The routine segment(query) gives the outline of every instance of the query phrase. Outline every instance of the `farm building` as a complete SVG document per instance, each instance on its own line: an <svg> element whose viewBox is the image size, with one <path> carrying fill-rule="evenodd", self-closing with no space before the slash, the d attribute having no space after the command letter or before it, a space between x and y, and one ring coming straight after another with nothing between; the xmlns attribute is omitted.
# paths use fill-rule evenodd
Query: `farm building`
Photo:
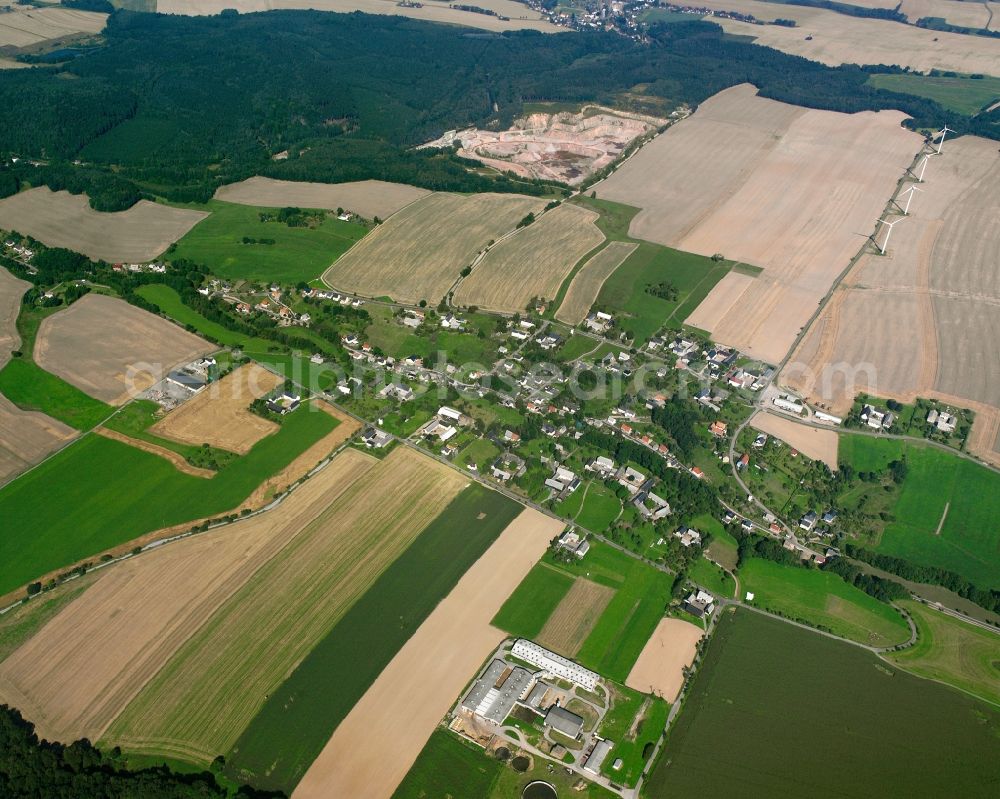
<svg viewBox="0 0 1000 799"><path fill-rule="evenodd" d="M188 390L196 394L206 387L206 382L198 376L181 371L173 371L168 374L166 379L172 383Z"/></svg>
<svg viewBox="0 0 1000 799"><path fill-rule="evenodd" d="M537 682L531 672L519 666L511 666L502 660L495 658L476 681L460 705L478 716L496 724L502 723L507 717L517 701L528 694Z"/></svg>
<svg viewBox="0 0 1000 799"><path fill-rule="evenodd" d="M600 740L595 746L583 767L585 771L594 774L599 774L602 766L605 760L610 753L613 747L612 742L605 740Z"/></svg>
<svg viewBox="0 0 1000 799"><path fill-rule="evenodd" d="M714 607L714 597L700 588L696 593L692 592L685 600L683 606L686 611L699 618L712 614Z"/></svg>
<svg viewBox="0 0 1000 799"><path fill-rule="evenodd" d="M558 543L561 548L573 554L578 558L582 558L586 555L590 548L590 543L574 531L567 531L561 537Z"/></svg>
<svg viewBox="0 0 1000 799"><path fill-rule="evenodd" d="M518 639L513 646L511 654L515 657L540 668L551 675L568 680L592 692L600 679L599 675L531 641L524 639Z"/></svg>
<svg viewBox="0 0 1000 799"><path fill-rule="evenodd" d="M551 727L557 731L573 739L578 738L582 730L584 721L582 717L557 705L555 705L547 711L544 721L545 726Z"/></svg>
<svg viewBox="0 0 1000 799"><path fill-rule="evenodd" d="M778 408L785 411L796 414L801 414L804 410L804 406L793 398L784 396L780 396L773 399L773 404Z"/></svg>

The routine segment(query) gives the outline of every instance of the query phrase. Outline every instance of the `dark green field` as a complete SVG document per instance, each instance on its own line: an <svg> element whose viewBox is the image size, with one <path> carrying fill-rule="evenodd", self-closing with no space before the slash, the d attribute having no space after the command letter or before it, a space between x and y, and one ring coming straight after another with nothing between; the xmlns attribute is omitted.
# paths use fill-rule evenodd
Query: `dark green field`
<svg viewBox="0 0 1000 799"><path fill-rule="evenodd" d="M227 756L229 775L259 786L291 792L338 726L388 663L442 599L520 511L522 506L474 482L456 498L379 578L271 696Z"/></svg>
<svg viewBox="0 0 1000 799"><path fill-rule="evenodd" d="M562 571L553 568L543 562L535 565L511 596L506 601L492 621L492 625L519 637L532 638L538 635L549 617L573 585L574 578Z"/></svg>
<svg viewBox="0 0 1000 799"><path fill-rule="evenodd" d="M941 77L918 74L876 74L869 77L868 84L877 88L912 94L933 100L945 107L966 115L974 114L992 101L1000 98L1000 78L988 76L978 79L973 79L967 76Z"/></svg>
<svg viewBox="0 0 1000 799"><path fill-rule="evenodd" d="M648 799L672 799L679 796L788 798L957 797L994 797L1000 780L1000 710L939 684L922 680L888 665L863 650L752 612L724 612L665 749L645 786Z"/></svg>
<svg viewBox="0 0 1000 799"><path fill-rule="evenodd" d="M304 410L286 416L278 432L259 441L248 454L235 460L210 480L183 473L165 459L122 443L91 434L74 443L31 472L0 489L0 594L13 590L48 572L74 563L159 528L226 512L238 505L269 476L278 472L308 447L334 429L338 422L327 413Z"/></svg>
<svg viewBox="0 0 1000 799"><path fill-rule="evenodd" d="M901 490L891 510L894 520L889 523L875 548L880 552L906 559L921 565L942 567L960 574L981 588L1000 588L1000 523L1000 475L965 459L928 446L861 436L846 435L841 437L839 458L861 470L884 469L891 460L905 457L909 469Z"/></svg>
<svg viewBox="0 0 1000 799"><path fill-rule="evenodd" d="M279 221L261 222L259 214L277 210L235 204L212 200L205 206L195 206L200 210L211 211L210 216L200 222L176 244L169 257L175 259L187 259L208 266L212 273L224 278L261 280L287 283L316 278L332 263L367 232L363 225L338 220L328 215L316 227L291 227ZM274 243L243 243L244 238L258 241L266 240Z"/></svg>
<svg viewBox="0 0 1000 799"><path fill-rule="evenodd" d="M392 799L443 799L448 796L488 797L494 782L503 767L498 761L485 755L483 750L442 729L438 729L431 736L418 759L394 794Z"/></svg>
<svg viewBox="0 0 1000 799"><path fill-rule="evenodd" d="M89 430L113 413L114 408L89 396L74 386L41 368L32 361L21 358L14 358L0 372L0 393L23 410L40 411L78 430Z"/></svg>

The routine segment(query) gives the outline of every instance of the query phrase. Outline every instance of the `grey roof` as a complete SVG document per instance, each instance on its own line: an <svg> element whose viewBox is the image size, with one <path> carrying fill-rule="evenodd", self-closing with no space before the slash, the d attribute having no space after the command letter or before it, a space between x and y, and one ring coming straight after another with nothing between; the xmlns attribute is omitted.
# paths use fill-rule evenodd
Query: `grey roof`
<svg viewBox="0 0 1000 799"><path fill-rule="evenodd" d="M527 690L534 679L532 673L521 667L512 667L503 661L496 658L489 666L473 686L462 702L462 707L498 724L503 722L509 714L514 705Z"/></svg>
<svg viewBox="0 0 1000 799"><path fill-rule="evenodd" d="M192 389L200 389L206 385L204 380L196 376L186 373L178 371L173 371L168 374L168 379L177 384Z"/></svg>
<svg viewBox="0 0 1000 799"><path fill-rule="evenodd" d="M545 717L544 724L553 728L560 732L575 739L581 732L583 725L583 718L576 714L571 712L560 706L553 706L547 713Z"/></svg>
<svg viewBox="0 0 1000 799"><path fill-rule="evenodd" d="M541 705L541 701L548 689L548 685L539 681L529 694L525 703L532 707L537 708Z"/></svg>
<svg viewBox="0 0 1000 799"><path fill-rule="evenodd" d="M602 740L595 746L584 767L584 770L595 774L599 773L602 765L604 761L613 748L613 744L607 740Z"/></svg>

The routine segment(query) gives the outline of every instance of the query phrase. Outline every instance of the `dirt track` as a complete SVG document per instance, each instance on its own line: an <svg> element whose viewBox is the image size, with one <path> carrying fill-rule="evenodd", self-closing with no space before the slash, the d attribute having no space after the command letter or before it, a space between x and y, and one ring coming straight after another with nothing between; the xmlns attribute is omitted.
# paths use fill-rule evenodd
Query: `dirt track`
<svg viewBox="0 0 1000 799"><path fill-rule="evenodd" d="M282 383L280 376L252 362L240 367L219 381L211 384L201 393L168 414L151 428L150 432L169 439L198 446L204 443L245 455L257 442L278 429L278 425L250 411L249 406L253 400L266 395Z"/></svg>
<svg viewBox="0 0 1000 799"><path fill-rule="evenodd" d="M704 630L696 625L679 619L665 618L659 624L644 648L626 680L626 685L636 690L655 693L669 702L674 702L683 684L684 678L683 669L693 663L697 644L704 634Z"/></svg>
<svg viewBox="0 0 1000 799"><path fill-rule="evenodd" d="M526 508L471 568L398 653L341 724L293 793L293 799L330 799L334 797L363 797L367 799L390 799L437 724L482 662L506 635L488 623L546 549L548 541L562 529L562 523Z"/></svg>
<svg viewBox="0 0 1000 799"><path fill-rule="evenodd" d="M269 207L285 207L290 206L334 210L341 208L367 219L378 217L384 220L403 207L429 194L428 190L408 185L375 180L370 180L335 184L278 180L256 175L241 182L220 187L215 193L215 199L240 204Z"/></svg>
<svg viewBox="0 0 1000 799"><path fill-rule="evenodd" d="M162 378L173 368L216 349L214 345L155 315L131 305L120 299L92 293L41 321L35 345L34 357L38 365L76 386L91 396L114 405L120 405Z"/></svg>

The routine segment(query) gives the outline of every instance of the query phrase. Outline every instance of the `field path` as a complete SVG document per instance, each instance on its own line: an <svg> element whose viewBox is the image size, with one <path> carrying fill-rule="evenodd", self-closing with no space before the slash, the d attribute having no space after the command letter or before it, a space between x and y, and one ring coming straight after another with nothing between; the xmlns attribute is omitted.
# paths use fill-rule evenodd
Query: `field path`
<svg viewBox="0 0 1000 799"><path fill-rule="evenodd" d="M488 623L546 549L549 540L563 528L563 522L526 508L471 568L407 642L341 724L295 790L292 799L327 799L354 797L389 799L416 759L433 730L482 662L506 636Z"/></svg>
<svg viewBox="0 0 1000 799"><path fill-rule="evenodd" d="M942 515L937 526L934 535L939 536L946 520L950 507L950 501L946 502Z"/></svg>

